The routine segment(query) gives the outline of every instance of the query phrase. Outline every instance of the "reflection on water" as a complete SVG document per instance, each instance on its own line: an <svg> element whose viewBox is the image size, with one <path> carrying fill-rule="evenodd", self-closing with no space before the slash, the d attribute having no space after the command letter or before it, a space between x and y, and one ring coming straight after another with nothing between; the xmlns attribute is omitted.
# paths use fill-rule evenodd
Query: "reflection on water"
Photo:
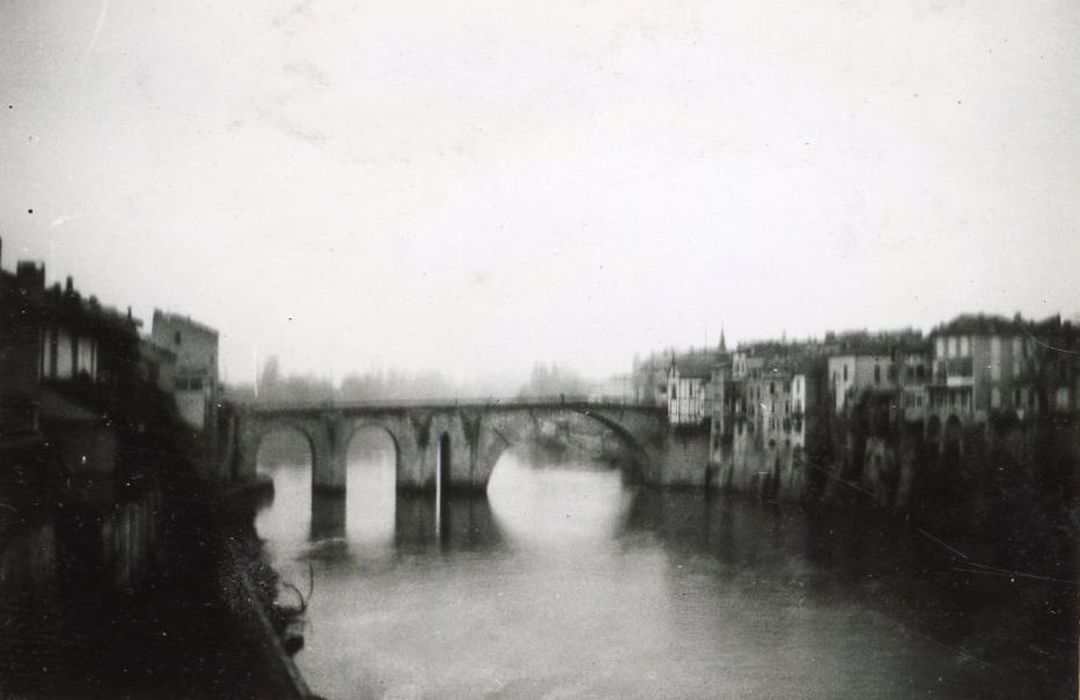
<svg viewBox="0 0 1080 700"><path fill-rule="evenodd" d="M326 697L854 697L1046 697L1045 676L1060 679L1068 667L1044 659L1036 670L1001 663L1000 649L1023 624L1023 606L990 590L959 580L902 531L848 524L848 520L681 492L634 491L612 472L539 470L516 455L506 455L496 468L488 496L450 496L438 533L434 497L424 494L394 496L383 476L394 466L369 453L350 463L348 498L328 506L327 522L347 523L335 531L310 520L310 473L299 467L274 469L275 502L258 516L257 525L284 575L306 583L309 563L316 573L306 645L296 659L313 690ZM1015 620L1003 611L1014 605Z"/></svg>
<svg viewBox="0 0 1080 700"><path fill-rule="evenodd" d="M383 430L363 429L352 440L347 456L347 494L312 493L310 464L260 464L259 471L273 477L275 488L271 505L260 510L256 517L256 529L267 542L273 556L278 561L294 560L313 551L347 551L358 556L385 556L392 551L395 535L395 458L393 442Z"/></svg>
<svg viewBox="0 0 1080 700"><path fill-rule="evenodd" d="M516 545L537 545L544 549L566 550L572 547L580 547L588 550L614 544L614 540L629 507L632 494L624 488L620 474L616 471L590 471L567 469L535 469L520 455L510 451L500 462L489 484L488 496L497 524Z"/></svg>

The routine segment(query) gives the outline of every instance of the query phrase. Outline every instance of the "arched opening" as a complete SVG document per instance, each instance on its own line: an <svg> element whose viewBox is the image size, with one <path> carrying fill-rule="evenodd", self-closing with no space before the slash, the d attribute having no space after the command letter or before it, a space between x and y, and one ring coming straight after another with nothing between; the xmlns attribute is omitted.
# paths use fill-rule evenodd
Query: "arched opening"
<svg viewBox="0 0 1080 700"><path fill-rule="evenodd" d="M961 451L962 428L960 419L955 414L946 419L942 455L943 466L947 468L955 468L959 466Z"/></svg>
<svg viewBox="0 0 1080 700"><path fill-rule="evenodd" d="M635 481L641 466L641 449L626 435L599 418L578 413L543 417L517 433L507 430L501 434L512 441L496 460L487 484L487 495L496 524L508 539L522 545L564 550L588 542L591 548L599 541L615 542L615 534L621 527L629 511L633 493L627 481Z"/></svg>
<svg viewBox="0 0 1080 700"><path fill-rule="evenodd" d="M542 465L532 460L529 451L511 448L504 451L496 463L488 484L487 495L496 524L508 539L520 545L566 550L585 543L591 548L599 541L615 542L615 536L628 514L633 492L626 486L618 470Z"/></svg>
<svg viewBox="0 0 1080 700"><path fill-rule="evenodd" d="M353 434L348 444L346 459L345 534L351 545L381 549L392 544L394 536L398 450L392 435L386 429L376 426L363 426Z"/></svg>
<svg viewBox="0 0 1080 700"><path fill-rule="evenodd" d="M927 442L931 444L936 444L939 440L941 436L941 431L942 427L940 418L936 415L931 415L927 422L926 435Z"/></svg>
<svg viewBox="0 0 1080 700"><path fill-rule="evenodd" d="M302 548L308 537L312 512L312 470L314 451L310 438L299 429L289 426L278 426L265 433L260 440L256 452L256 472L272 479L274 487L273 496L261 505L256 515L255 526L259 536L267 541L274 557Z"/></svg>

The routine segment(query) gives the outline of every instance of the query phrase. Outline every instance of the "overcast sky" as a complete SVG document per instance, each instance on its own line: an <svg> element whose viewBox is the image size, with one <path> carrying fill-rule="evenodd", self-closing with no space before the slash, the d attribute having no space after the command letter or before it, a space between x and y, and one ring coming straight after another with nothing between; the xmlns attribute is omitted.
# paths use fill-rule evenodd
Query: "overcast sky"
<svg viewBox="0 0 1080 700"><path fill-rule="evenodd" d="M1074 315L1080 305L1080 3L1032 1L608 2L604 0L538 2L191 2L7 0L0 5L0 225L5 269L21 258L45 260L50 281L74 274L78 289L149 320L154 306L189 314L221 330L223 369L231 381L251 379L253 351L280 356L284 370L340 376L375 366L441 369L457 376L526 370L534 360L565 362L591 375L627 370L636 351L716 341L722 323L730 339L819 334L828 328L929 326L964 310Z"/></svg>

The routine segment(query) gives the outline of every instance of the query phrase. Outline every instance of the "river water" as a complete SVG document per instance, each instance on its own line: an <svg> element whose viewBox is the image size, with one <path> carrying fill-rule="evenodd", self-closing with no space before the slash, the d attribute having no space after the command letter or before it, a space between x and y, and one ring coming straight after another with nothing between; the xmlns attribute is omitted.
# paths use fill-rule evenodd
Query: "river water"
<svg viewBox="0 0 1080 700"><path fill-rule="evenodd" d="M871 526L843 514L823 514L688 491L649 491L624 486L618 473L583 464L541 469L520 454L507 453L496 467L487 496L452 495L437 515L432 495L394 495L393 446L376 438L350 453L347 498L318 500L313 521L310 467L296 463L259 467L275 479L275 499L257 514L256 527L282 577L310 596L305 648L295 656L313 692L329 698L496 697L766 697L771 698L1066 697L1071 666L1032 622L1031 608L1047 598L1046 591L995 578L965 579L933 543L894 522Z"/></svg>

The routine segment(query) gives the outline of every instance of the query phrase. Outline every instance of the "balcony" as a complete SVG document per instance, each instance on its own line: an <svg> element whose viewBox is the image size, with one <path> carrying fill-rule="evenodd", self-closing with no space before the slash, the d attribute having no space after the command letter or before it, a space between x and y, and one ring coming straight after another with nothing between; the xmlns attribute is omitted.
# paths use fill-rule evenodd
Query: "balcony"
<svg viewBox="0 0 1080 700"><path fill-rule="evenodd" d="M964 386L972 386L974 382L973 358L969 357L941 359L935 362L934 371L931 378L931 383L935 385L955 387Z"/></svg>

